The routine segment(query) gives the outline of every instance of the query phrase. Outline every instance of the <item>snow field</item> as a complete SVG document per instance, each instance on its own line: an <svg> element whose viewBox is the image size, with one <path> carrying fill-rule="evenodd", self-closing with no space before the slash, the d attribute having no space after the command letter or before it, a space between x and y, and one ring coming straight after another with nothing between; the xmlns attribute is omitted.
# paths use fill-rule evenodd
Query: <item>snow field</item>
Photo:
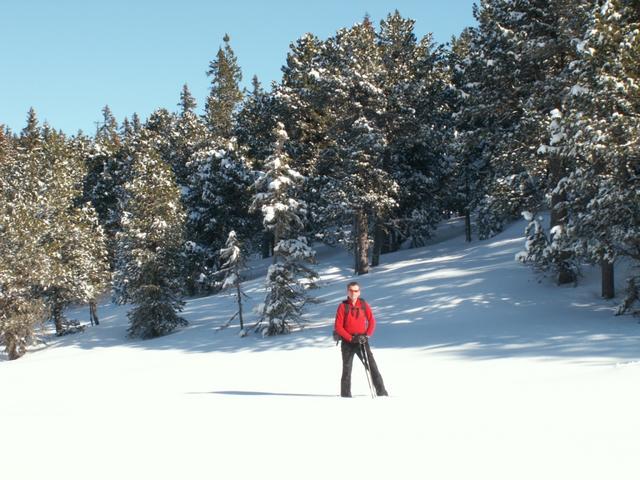
<svg viewBox="0 0 640 480"><path fill-rule="evenodd" d="M459 235L420 250L406 250L383 256L383 264L361 280L364 298L372 305L379 324L371 344L391 397L371 400L363 368L355 359L351 399L339 399L340 351L331 340L331 320L349 279L351 262L345 254L328 249L319 251L322 287L315 293L322 303L308 306L308 326L300 332L275 338L238 337L238 324L216 331L233 313L233 299L224 295L189 300L184 313L191 325L166 337L147 341L126 339L127 306L100 305L101 325L78 335L52 339L16 362L0 361L0 420L3 426L0 449L9 473L27 478L239 478L333 478L536 479L636 479L638 471L634 441L640 426L637 413L640 331L634 318L611 316L616 303L599 300L597 271L587 271L579 287L559 288L537 278L513 260L523 241L524 222L518 222L495 239L466 245ZM246 283L253 304L263 299L261 276ZM84 309L69 312L71 318L88 318Z"/></svg>

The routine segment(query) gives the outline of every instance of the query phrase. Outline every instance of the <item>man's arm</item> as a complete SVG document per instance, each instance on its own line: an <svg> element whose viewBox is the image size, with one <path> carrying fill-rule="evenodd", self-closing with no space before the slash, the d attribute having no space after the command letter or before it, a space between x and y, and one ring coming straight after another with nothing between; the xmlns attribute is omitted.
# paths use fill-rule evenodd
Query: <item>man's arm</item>
<svg viewBox="0 0 640 480"><path fill-rule="evenodd" d="M366 309L365 307L366 316L368 320L368 325L366 333L367 336L370 337L372 336L375 330L376 324L376 322L373 314L371 308L367 302L366 304Z"/></svg>
<svg viewBox="0 0 640 480"><path fill-rule="evenodd" d="M347 342L351 342L353 336L347 332L344 328L344 320L345 306L341 303L338 307L336 314L335 323L334 328L339 335Z"/></svg>

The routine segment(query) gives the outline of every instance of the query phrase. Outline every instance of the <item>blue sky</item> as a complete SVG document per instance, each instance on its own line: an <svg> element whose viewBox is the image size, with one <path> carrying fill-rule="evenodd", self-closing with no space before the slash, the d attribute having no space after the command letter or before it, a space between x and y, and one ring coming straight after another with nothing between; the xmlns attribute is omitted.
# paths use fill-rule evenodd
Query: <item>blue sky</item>
<svg viewBox="0 0 640 480"><path fill-rule="evenodd" d="M205 73L221 44L225 33L229 34L244 75L243 85L249 86L251 78L256 73L265 86L280 79L280 67L285 61L289 44L308 31L324 39L340 28L351 26L368 13L376 24L390 12L398 8L402 16L416 19L416 33L420 36L432 31L436 41L444 43L474 21L472 14L473 0L368 0L325 0L314 2L283 0L262 1L146 0L9 0L3 3L0 18L0 122L17 132L24 127L27 111L33 105L41 122L47 121L55 128L73 134L80 129L92 135L104 105L108 104L119 122L136 112L144 119L155 109L161 107L176 110L182 84L187 83L201 108L208 92L209 80Z"/></svg>

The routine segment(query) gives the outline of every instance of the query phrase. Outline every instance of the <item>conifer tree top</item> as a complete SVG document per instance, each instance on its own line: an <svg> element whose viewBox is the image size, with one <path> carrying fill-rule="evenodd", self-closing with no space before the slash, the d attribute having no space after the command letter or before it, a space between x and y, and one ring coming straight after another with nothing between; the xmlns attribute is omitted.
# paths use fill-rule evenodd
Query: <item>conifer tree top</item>
<svg viewBox="0 0 640 480"><path fill-rule="evenodd" d="M195 99L192 95L186 82L183 86L180 96L180 101L177 105L181 107L181 114L184 116L188 112L193 112L197 107L197 103Z"/></svg>

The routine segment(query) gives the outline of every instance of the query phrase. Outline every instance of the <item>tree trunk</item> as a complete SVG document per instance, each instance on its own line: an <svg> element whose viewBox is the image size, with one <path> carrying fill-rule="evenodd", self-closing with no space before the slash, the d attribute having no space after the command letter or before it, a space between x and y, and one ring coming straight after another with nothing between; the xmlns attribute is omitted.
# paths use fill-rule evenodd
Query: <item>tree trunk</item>
<svg viewBox="0 0 640 480"><path fill-rule="evenodd" d="M238 279L236 287L237 288L237 292L238 310L240 326L241 330L243 330L243 322L242 303L241 292L240 283L239 279Z"/></svg>
<svg viewBox="0 0 640 480"><path fill-rule="evenodd" d="M356 275L358 272L359 259L360 255L359 253L358 230L358 216L357 212L354 216L353 227L354 254L354 271Z"/></svg>
<svg viewBox="0 0 640 480"><path fill-rule="evenodd" d="M385 239L385 232L384 227L381 220L377 217L376 221L372 259L371 266L374 267L378 266L380 262L380 257Z"/></svg>
<svg viewBox="0 0 640 480"><path fill-rule="evenodd" d="M20 353L19 355L17 343L14 333L5 333L5 344L8 357L9 360L15 360L21 357Z"/></svg>
<svg viewBox="0 0 640 480"><path fill-rule="evenodd" d="M355 241L355 256L356 264L355 273L358 275L362 275L368 273L369 269L368 260L368 246L369 242L368 235L368 220L367 215L364 211L360 210L356 212L355 221L355 230L356 234Z"/></svg>
<svg viewBox="0 0 640 480"><path fill-rule="evenodd" d="M56 331L56 335L60 336L63 334L62 315L62 306L58 300L54 298L52 310L52 317L54 321Z"/></svg>
<svg viewBox="0 0 640 480"><path fill-rule="evenodd" d="M566 209L557 207L560 203L566 200L564 193L557 193L553 192L551 198L551 208L549 232L556 226L564 226L566 214ZM550 178L550 185L555 187L563 176L564 168L561 159L556 156L552 156L549 166ZM574 282L576 278L574 273L565 269L559 269L557 280L558 285ZM561 259L563 260L568 259L572 253L568 252L562 252Z"/></svg>
<svg viewBox="0 0 640 480"><path fill-rule="evenodd" d="M603 260L601 263L602 283L602 297L607 299L614 298L615 294L614 283L614 264Z"/></svg>
<svg viewBox="0 0 640 480"><path fill-rule="evenodd" d="M277 255L275 249L282 237L282 226L278 223L276 223L272 233L271 234L271 239L273 246L272 250L273 254L273 261L274 265L277 262L278 258L278 253Z"/></svg>
<svg viewBox="0 0 640 480"><path fill-rule="evenodd" d="M390 231L386 231L383 235L383 239L381 243L381 252L379 253L383 254L390 253L392 250L393 238L393 232L392 230Z"/></svg>
<svg viewBox="0 0 640 480"><path fill-rule="evenodd" d="M261 249L262 251L262 258L266 258L270 257L273 253L273 234L268 231L264 231L263 233Z"/></svg>
<svg viewBox="0 0 640 480"><path fill-rule="evenodd" d="M465 209L465 229L466 241L471 243L472 239L471 222L469 209Z"/></svg>
<svg viewBox="0 0 640 480"><path fill-rule="evenodd" d="M394 252L399 250L403 241L404 241L404 237L396 230L394 230L391 237L390 242L390 251Z"/></svg>
<svg viewBox="0 0 640 480"><path fill-rule="evenodd" d="M97 304L95 300L91 300L89 303L90 311L90 319L91 325L99 325L99 321L97 313Z"/></svg>
<svg viewBox="0 0 640 480"><path fill-rule="evenodd" d="M556 208L560 203L566 200L566 195L563 193L557 193L553 192L551 198L551 209L549 230L558 225L563 225L567 213L565 208ZM554 186L559 182L562 168L560 160L554 159L550 165L552 179L550 184Z"/></svg>

